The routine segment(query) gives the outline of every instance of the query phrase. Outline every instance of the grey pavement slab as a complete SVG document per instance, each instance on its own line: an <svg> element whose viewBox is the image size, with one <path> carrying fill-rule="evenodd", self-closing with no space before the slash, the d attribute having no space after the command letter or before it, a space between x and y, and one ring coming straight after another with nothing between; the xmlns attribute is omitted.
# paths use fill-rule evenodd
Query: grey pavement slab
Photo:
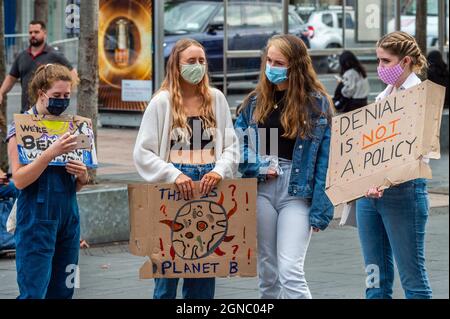
<svg viewBox="0 0 450 319"><path fill-rule="evenodd" d="M437 160L431 160L430 163L433 173L433 177L428 183L429 190L436 193L449 194L449 153L441 153L441 159Z"/></svg>
<svg viewBox="0 0 450 319"><path fill-rule="evenodd" d="M335 222L327 231L313 235L305 264L305 271L313 298L324 299L355 299L364 298L364 285L365 277L362 257L356 229L348 227L337 227ZM80 288L76 289L75 298L82 299L150 299L153 291L153 280L138 280L138 270L146 258L130 255L126 243L117 243L106 246L82 250L80 256ZM448 206L431 214L427 228L426 246L427 266L435 298L449 299L449 221ZM218 278L216 286L216 299L243 299L258 298L257 278ZM14 259L4 258L0 260L0 299L7 298L15 298L18 293ZM394 298L404 298L403 293L396 273L394 292ZM182 286L179 285L179 294Z"/></svg>

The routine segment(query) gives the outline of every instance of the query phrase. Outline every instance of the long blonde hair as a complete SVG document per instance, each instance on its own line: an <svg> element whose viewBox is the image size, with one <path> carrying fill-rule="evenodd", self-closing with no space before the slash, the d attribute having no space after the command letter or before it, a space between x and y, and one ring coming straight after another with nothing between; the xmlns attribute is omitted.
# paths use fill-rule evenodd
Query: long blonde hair
<svg viewBox="0 0 450 319"><path fill-rule="evenodd" d="M186 141L193 134L187 122L187 116L184 109L181 91L180 55L184 51L191 46L196 46L205 51L204 47L198 42L192 39L182 39L177 41L172 50L167 63L166 70L166 75L158 92L165 90L169 92L170 99L172 107L172 114L173 118L172 131ZM213 136L213 130L216 126L216 121L213 110L212 96L211 95L210 88L207 65L206 66L206 72L204 78L195 86L202 99L202 103L200 107L200 116L204 129L211 133ZM177 136L172 136L172 138L177 138Z"/></svg>
<svg viewBox="0 0 450 319"><path fill-rule="evenodd" d="M312 136L313 124L313 114L325 114L330 124L333 111L332 101L325 88L318 80L317 74L313 68L311 59L307 52L307 48L303 41L297 37L292 35L277 35L269 39L262 58L261 65L261 69L259 81L254 91L250 93L244 101L242 105L247 105L250 98L256 95L257 99L254 115L254 119L259 123L263 123L271 113L274 107L275 86L266 78L265 73L268 49L273 46L280 50L283 55L287 58L289 63L288 76L289 85L287 91L285 107L281 116L281 123L285 133L283 137L293 139L298 136L302 138L307 138ZM319 93L327 98L330 106L327 110L323 111L319 109L315 98L311 93Z"/></svg>
<svg viewBox="0 0 450 319"><path fill-rule="evenodd" d="M428 63L426 58L422 52L414 37L405 32L401 31L396 31L385 35L377 42L376 46L385 50L401 59L408 56L412 59L412 71L420 75L424 73L428 66Z"/></svg>

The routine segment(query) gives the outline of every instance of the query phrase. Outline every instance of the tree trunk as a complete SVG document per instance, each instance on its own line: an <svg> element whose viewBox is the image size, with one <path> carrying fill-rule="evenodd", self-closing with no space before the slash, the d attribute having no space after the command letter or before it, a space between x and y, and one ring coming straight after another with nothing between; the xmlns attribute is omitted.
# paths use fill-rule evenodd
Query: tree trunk
<svg viewBox="0 0 450 319"><path fill-rule="evenodd" d="M48 22L48 0L35 0L34 3L34 20L37 20L42 21L47 24Z"/></svg>
<svg viewBox="0 0 450 319"><path fill-rule="evenodd" d="M425 54L426 56L427 50L427 1L417 0L416 0L416 40L424 55Z"/></svg>
<svg viewBox="0 0 450 319"><path fill-rule="evenodd" d="M7 98L5 94L2 105L0 107L0 167L3 171L7 171L8 165L7 149L7 145L3 141L6 136L7 112L6 114L7 106ZM4 1L0 0L0 83L5 79L6 75L6 61L4 33Z"/></svg>
<svg viewBox="0 0 450 319"><path fill-rule="evenodd" d="M78 87L78 98L77 114L91 119L93 125L95 140L97 143L98 91L98 24L99 0L80 1L80 32L78 56L78 74L80 79L80 83ZM90 176L92 183L95 183L96 171L92 169Z"/></svg>

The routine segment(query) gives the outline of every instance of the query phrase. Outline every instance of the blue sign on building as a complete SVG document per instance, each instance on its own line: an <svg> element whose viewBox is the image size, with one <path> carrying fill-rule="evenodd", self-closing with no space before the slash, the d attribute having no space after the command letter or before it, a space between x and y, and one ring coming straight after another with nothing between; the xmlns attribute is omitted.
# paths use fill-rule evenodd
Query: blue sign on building
<svg viewBox="0 0 450 319"><path fill-rule="evenodd" d="M4 16L5 20L4 29L5 34L12 34L16 33L15 27L16 7L16 1L4 1Z"/></svg>

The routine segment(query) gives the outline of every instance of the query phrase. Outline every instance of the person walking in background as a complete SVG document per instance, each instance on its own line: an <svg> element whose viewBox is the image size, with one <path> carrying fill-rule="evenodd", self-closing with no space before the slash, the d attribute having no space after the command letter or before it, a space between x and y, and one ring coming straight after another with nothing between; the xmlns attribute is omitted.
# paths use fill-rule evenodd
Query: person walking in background
<svg viewBox="0 0 450 319"><path fill-rule="evenodd" d="M340 77L337 77L338 83L333 99L336 110L344 113L355 110L368 104L368 96L370 92L369 82L367 76L366 70L365 69L355 55L350 51L344 51L341 55L339 60L340 66Z"/></svg>
<svg viewBox="0 0 450 319"><path fill-rule="evenodd" d="M41 65L52 63L64 65L71 71L74 78L77 77L77 72L70 64L68 60L60 53L56 51L46 43L47 39L47 33L45 23L41 21L31 21L29 25L29 48L21 52L15 60L9 73L4 80L0 88L0 105L2 105L4 96L11 90L18 79L20 78L22 90L21 109L21 114L28 110L31 106L28 93L28 87L31 80L36 69Z"/></svg>
<svg viewBox="0 0 450 319"><path fill-rule="evenodd" d="M7 136L9 156L14 183L20 191L17 202L16 228L15 232L17 280L20 292L19 299L68 299L73 297L74 287L67 284L68 275L74 272L78 262L80 231L80 221L76 194L88 181L87 167L82 162L70 160L65 166L50 166L49 163L56 157L74 150L77 146L76 137L67 133L57 140L29 165L20 165L14 123L9 128ZM30 99L34 104L27 114L60 115L69 105L72 88L78 81L65 66L53 64L39 66L30 84Z"/></svg>
<svg viewBox="0 0 450 319"><path fill-rule="evenodd" d="M0 255L6 251L15 250L14 235L7 232L7 221L13 206L16 198L18 194L18 191L14 185L13 181L10 179L10 175L3 172L0 167ZM4 141L0 141L1 144Z"/></svg>
<svg viewBox="0 0 450 319"><path fill-rule="evenodd" d="M428 67L427 78L433 82L443 86L447 89L446 90L444 104L444 108L449 108L450 103L449 98L450 100L449 89L449 69L448 65L444 61L442 55L439 51L433 51L429 53L427 58L428 62Z"/></svg>
<svg viewBox="0 0 450 319"><path fill-rule="evenodd" d="M331 119L333 112L331 100L322 84L318 80L305 44L298 38L292 35L278 35L270 38L263 54L259 81L255 90L249 94L244 101L235 125L241 144L241 153L243 157L239 169L244 178L258 177L257 218L259 287L261 298L282 299L312 298L305 276L304 269L305 259L312 232L326 229L333 216L334 209L325 192L325 184L328 162L331 132ZM265 139L261 134L265 128L266 134Z"/></svg>
<svg viewBox="0 0 450 319"><path fill-rule="evenodd" d="M356 201L356 214L358 230L367 273L378 275L373 284L369 284L366 288L366 299L392 299L394 276L394 257L396 262L405 296L409 299L427 299L433 297L425 265L425 233L429 209L429 200L427 190L427 183L425 179L415 179L389 188L383 191L375 187L368 190L365 197ZM387 86L385 90L377 96L377 101L383 99L396 92L408 89L422 82L416 74L422 73L426 67L427 61L414 38L405 32L397 31L386 35L379 40L376 46L376 53L379 61L378 72L379 77Z"/></svg>
<svg viewBox="0 0 450 319"><path fill-rule="evenodd" d="M232 120L227 100L219 90L210 87L207 72L207 62L203 46L195 40L181 39L173 47L167 65L167 73L159 91L155 93L144 114L136 142L133 155L137 171L144 180L151 183L175 183L185 200L189 200L196 194L206 195L223 179L233 178L236 174L239 161L239 144L233 128ZM183 278L183 299L213 299L215 292L215 278ZM176 299L178 278L155 279L154 299ZM195 188L194 181L200 181L200 190Z"/></svg>
<svg viewBox="0 0 450 319"><path fill-rule="evenodd" d="M7 221L9 216L15 200L18 194L18 191L11 179L11 175L6 173L0 167L0 254L6 250L8 251L14 249L15 247L13 234L7 233ZM7 127L7 122L2 113L0 111L0 132L2 132L2 128ZM0 143L4 143L4 141L0 139Z"/></svg>

